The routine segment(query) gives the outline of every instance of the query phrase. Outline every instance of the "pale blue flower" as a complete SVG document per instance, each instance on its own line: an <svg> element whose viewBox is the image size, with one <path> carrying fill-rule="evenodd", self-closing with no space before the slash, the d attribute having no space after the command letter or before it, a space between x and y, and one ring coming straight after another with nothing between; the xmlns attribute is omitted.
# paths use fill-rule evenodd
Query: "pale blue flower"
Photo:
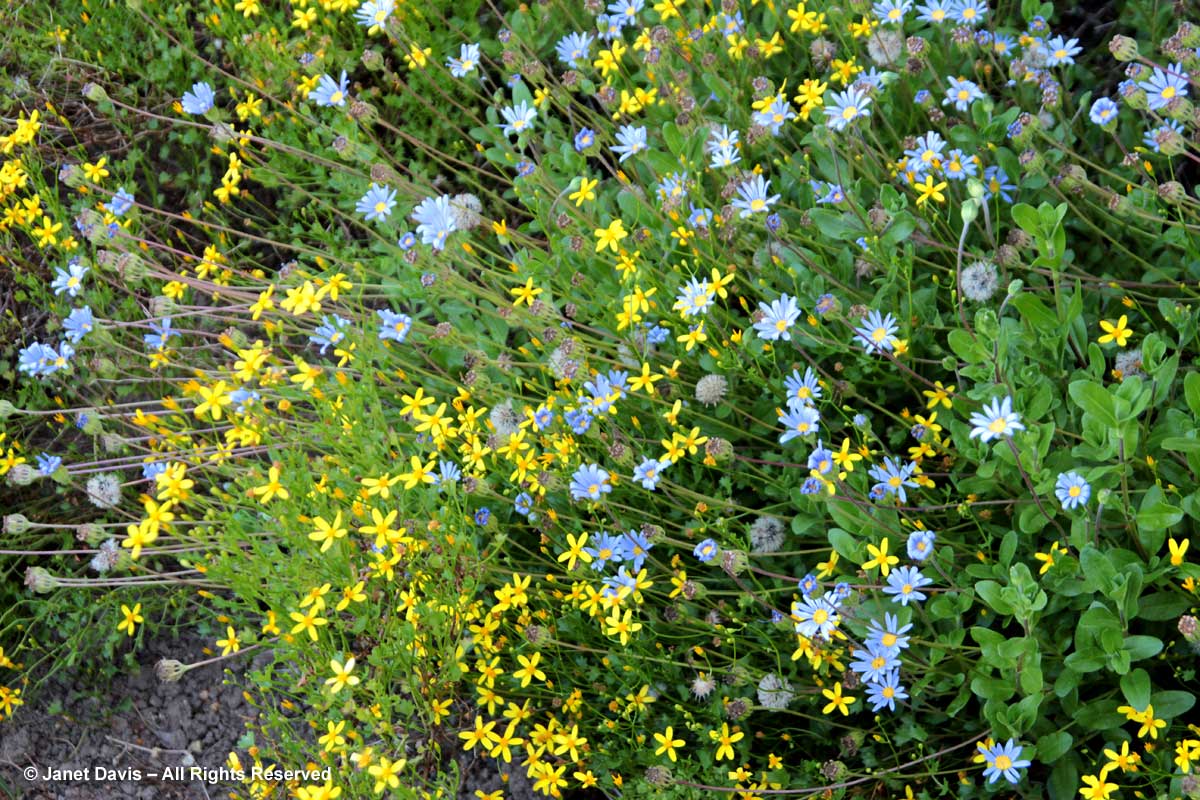
<svg viewBox="0 0 1200 800"><path fill-rule="evenodd" d="M619 130L617 134L618 145L610 147L611 151L620 155L619 161L624 162L632 156L648 148L647 141L647 130L644 126L638 127L630 125L624 125Z"/></svg>
<svg viewBox="0 0 1200 800"><path fill-rule="evenodd" d="M1015 431L1025 430L1025 426L1020 421L1019 415L1012 410L1012 396L1006 396L1002 401L994 397L989 405L985 405L982 412L974 412L968 421L973 427L969 435L970 439L979 437L982 443L987 443L1004 436L1011 437Z"/></svg>
<svg viewBox="0 0 1200 800"><path fill-rule="evenodd" d="M794 298L785 294L769 304L762 302L758 304L763 316L761 320L754 323L753 327L761 338L768 341L776 341L782 339L789 342L791 337L790 330L800 315L800 310Z"/></svg>
<svg viewBox="0 0 1200 800"><path fill-rule="evenodd" d="M765 179L760 175L755 175L740 184L737 189L738 196L731 204L733 208L740 210L739 217L744 218L757 213L767 213L773 204L779 200L780 194L769 195L770 187L770 181Z"/></svg>
<svg viewBox="0 0 1200 800"><path fill-rule="evenodd" d="M184 112L193 115L203 115L213 108L215 93L211 85L206 82L195 82L190 91L185 93L181 100L181 105Z"/></svg>
<svg viewBox="0 0 1200 800"><path fill-rule="evenodd" d="M933 581L922 574L915 566L902 566L890 572L887 579L887 586L883 587L883 592L892 597L892 601L905 606L910 602L919 602L926 599L926 594L919 590Z"/></svg>
<svg viewBox="0 0 1200 800"><path fill-rule="evenodd" d="M1021 758L1024 749L1010 738L1002 745L998 743L982 751L986 765L983 775L987 778L989 784L994 783L1002 776L1011 784L1015 785L1021 781L1020 770L1030 767L1031 761Z"/></svg>
<svg viewBox="0 0 1200 800"><path fill-rule="evenodd" d="M594 463L579 467L573 475L569 490L574 500L586 499L597 500L604 494L611 492L612 487L609 483L609 473Z"/></svg>
<svg viewBox="0 0 1200 800"><path fill-rule="evenodd" d="M932 531L921 529L913 531L909 536L907 542L907 553L910 558L918 562L926 560L932 553L937 534Z"/></svg>
<svg viewBox="0 0 1200 800"><path fill-rule="evenodd" d="M337 82L327 74L323 74L316 88L307 97L318 105L324 107L343 107L346 102L348 87L348 78L346 70L342 70L340 78Z"/></svg>
<svg viewBox="0 0 1200 800"><path fill-rule="evenodd" d="M885 318L879 311L871 310L868 315L866 321L855 329L856 337L864 347L868 354L873 354L893 351L895 344L895 334L898 330L898 325L892 314L888 313Z"/></svg>
<svg viewBox="0 0 1200 800"><path fill-rule="evenodd" d="M66 338L73 343L79 343L84 336L94 329L94 320L92 310L87 306L73 309L63 323Z"/></svg>
<svg viewBox="0 0 1200 800"><path fill-rule="evenodd" d="M836 131L842 131L851 123L861 117L870 116L871 112L868 107L873 100L860 88L853 86L843 91L834 93L826 107L825 116L827 126Z"/></svg>
<svg viewBox="0 0 1200 800"><path fill-rule="evenodd" d="M1078 46L1078 39L1072 38L1068 40L1060 35L1046 41L1046 47L1048 54L1046 66L1051 67L1062 65L1068 66L1074 64L1074 56L1082 52L1082 48Z"/></svg>
<svg viewBox="0 0 1200 800"><path fill-rule="evenodd" d="M709 563L718 555L718 545L713 539L709 538L702 541L695 547L693 553L696 558L703 563Z"/></svg>
<svg viewBox="0 0 1200 800"><path fill-rule="evenodd" d="M1058 474L1056 482L1055 493L1063 508L1068 511L1087 504L1090 498L1091 488L1087 480L1073 471Z"/></svg>
<svg viewBox="0 0 1200 800"><path fill-rule="evenodd" d="M556 54L561 63L569 67L578 67L578 62L587 61L589 57L589 51L594 39L592 35L585 33L577 33L573 32L560 39L556 45Z"/></svg>
<svg viewBox="0 0 1200 800"><path fill-rule="evenodd" d="M68 296L73 298L78 295L82 287L82 281L89 268L80 264L77 259L72 258L65 269L60 267L56 268L56 275L50 286L54 291L55 295L60 295L66 292Z"/></svg>
<svg viewBox="0 0 1200 800"><path fill-rule="evenodd" d="M394 189L377 183L372 183L367 191L357 203L356 208L357 212L364 215L366 221L386 220L396 203L396 193Z"/></svg>
<svg viewBox="0 0 1200 800"><path fill-rule="evenodd" d="M510 136L514 134L520 134L530 127L537 114L537 109L523 100L514 106L508 106L504 108L500 112L505 121L496 125L502 129L502 133L506 136Z"/></svg>
<svg viewBox="0 0 1200 800"><path fill-rule="evenodd" d="M380 328L378 334L380 340L392 340L400 343L404 342L412 326L412 318L406 314L393 312L388 309L380 309L375 312L380 320Z"/></svg>
<svg viewBox="0 0 1200 800"><path fill-rule="evenodd" d="M899 684L899 669L893 669L882 676L879 681L869 684L867 688L867 700L871 704L873 712L877 712L886 706L891 711L895 711L895 701L909 698L908 692Z"/></svg>
<svg viewBox="0 0 1200 800"><path fill-rule="evenodd" d="M1189 75L1184 71L1179 63L1172 63L1166 71L1156 65L1150 78L1137 84L1147 93L1148 108L1155 111L1161 109L1177 97L1186 97L1189 92Z"/></svg>

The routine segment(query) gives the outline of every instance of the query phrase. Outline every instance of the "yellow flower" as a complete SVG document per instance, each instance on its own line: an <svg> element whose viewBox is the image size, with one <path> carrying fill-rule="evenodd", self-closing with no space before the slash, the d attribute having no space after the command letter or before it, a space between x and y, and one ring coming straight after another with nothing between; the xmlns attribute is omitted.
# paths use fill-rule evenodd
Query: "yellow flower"
<svg viewBox="0 0 1200 800"><path fill-rule="evenodd" d="M342 689L348 686L354 686L360 683L360 678L351 674L356 664L355 658L349 657L344 664L334 660L329 661L334 677L325 680L325 685L330 686L332 694L336 694Z"/></svg>
<svg viewBox="0 0 1200 800"><path fill-rule="evenodd" d="M674 739L673 727L668 725L663 733L654 733L654 738L661 746L655 751L655 755L661 755L665 753L673 763L677 761L676 748L682 747L686 742L681 739Z"/></svg>
<svg viewBox="0 0 1200 800"><path fill-rule="evenodd" d="M538 668L538 663L541 658L540 652L535 652L530 658L523 655L518 655L518 660L521 664L522 668L513 672L513 676L521 679L521 687L524 688L528 686L531 680L535 679L544 681L546 677L544 672Z"/></svg>
<svg viewBox="0 0 1200 800"><path fill-rule="evenodd" d="M1079 794L1086 800L1108 800L1111 794L1118 789L1118 785L1106 782L1107 770L1103 770L1099 776L1086 775L1081 778L1085 788L1079 789Z"/></svg>
<svg viewBox="0 0 1200 800"><path fill-rule="evenodd" d="M328 624L327 620L319 616L319 610L317 606L313 604L305 613L295 612L290 612L289 617L298 623L291 629L290 633L295 634L305 630L312 641L316 641L318 637L315 629L320 626L324 626Z"/></svg>
<svg viewBox="0 0 1200 800"><path fill-rule="evenodd" d="M644 389L648 395L654 396L654 382L661 380L664 377L660 374L651 374L649 363L643 363L641 374L637 375L630 379L630 387L631 391L636 391Z"/></svg>
<svg viewBox="0 0 1200 800"><path fill-rule="evenodd" d="M309 539L321 543L320 552L325 552L332 546L333 542L347 535L348 530L342 526L342 514L339 509L332 522L327 522L323 517L317 516L313 521L317 529L307 535Z"/></svg>
<svg viewBox="0 0 1200 800"><path fill-rule="evenodd" d="M1036 560L1043 562L1042 566L1039 570L1039 575L1043 575L1053 567L1055 563L1054 558L1056 554L1060 554L1065 552L1058 542L1053 542L1048 552L1044 553L1039 552L1034 554Z"/></svg>
<svg viewBox="0 0 1200 800"><path fill-rule="evenodd" d="M537 295L543 292L543 289L533 287L533 279L529 278L524 285L513 288L509 290L510 294L514 295L515 299L513 303L514 307L518 306L523 302L530 306Z"/></svg>
<svg viewBox="0 0 1200 800"><path fill-rule="evenodd" d="M103 178L107 177L111 174L106 168L107 157L101 157L94 163L86 163L82 165L82 169L87 180L94 183L100 183Z"/></svg>
<svg viewBox="0 0 1200 800"><path fill-rule="evenodd" d="M496 721L491 721L484 724L482 716L476 716L474 720L474 729L470 731L462 731L457 735L464 740L464 751L469 751L479 744L483 750L490 750L498 737L494 732Z"/></svg>
<svg viewBox="0 0 1200 800"><path fill-rule="evenodd" d="M931 198L938 203L945 203L945 196L941 193L949 184L944 181L934 184L934 179L932 175L927 175L923 184L918 182L913 186L920 192L915 204L920 208Z"/></svg>
<svg viewBox="0 0 1200 800"><path fill-rule="evenodd" d="M716 760L719 761L725 759L734 760L735 754L732 745L744 738L744 733L739 730L731 734L729 730L728 723L723 723L720 735L715 731L709 731L709 735L711 740L719 744L716 755Z"/></svg>
<svg viewBox="0 0 1200 800"><path fill-rule="evenodd" d="M403 770L407 763L406 759L402 758L394 762L384 756L380 756L380 764L368 767L368 773L377 779L372 790L376 794L380 794L389 788L397 788L399 784L399 772Z"/></svg>
<svg viewBox="0 0 1200 800"><path fill-rule="evenodd" d="M622 220L616 219L611 222L607 228L596 228L593 234L597 237L596 252L598 253L607 248L614 252L618 252L618 245L628 234L624 228Z"/></svg>
<svg viewBox="0 0 1200 800"><path fill-rule="evenodd" d="M405 481L404 489L411 489L420 484L427 484L436 482L433 472L436 460L432 459L427 463L423 467L418 456L412 455L410 459L411 470L398 476Z"/></svg>
<svg viewBox="0 0 1200 800"><path fill-rule="evenodd" d="M57 244L57 238L55 235L62 227L62 223L58 222L54 222L47 216L43 215L42 219L41 228L36 228L32 231L37 235L39 248L43 248Z"/></svg>
<svg viewBox="0 0 1200 800"><path fill-rule="evenodd" d="M220 420L222 416L222 407L232 404L232 396L226 392L228 387L224 380L219 380L211 388L202 386L197 390L203 401L194 408L194 415L198 418L203 417L206 413L210 413L213 420Z"/></svg>
<svg viewBox="0 0 1200 800"><path fill-rule="evenodd" d="M842 695L842 684L839 682L834 684L833 690L823 689L821 694L831 701L821 710L825 714L829 714L835 709L841 712L843 715L848 716L849 712L848 706L856 702L857 698Z"/></svg>
<svg viewBox="0 0 1200 800"><path fill-rule="evenodd" d="M609 636L618 636L622 646L627 645L631 633L635 633L642 628L642 624L631 620L632 609L626 609L622 618L619 607L614 607L610 616L605 619L605 634Z"/></svg>
<svg viewBox="0 0 1200 800"><path fill-rule="evenodd" d="M588 534L585 531L577 536L571 534L567 534L568 550L558 556L557 561L567 561L567 571L573 571L578 560L589 564L592 560L592 556L583 550L588 538Z"/></svg>
<svg viewBox="0 0 1200 800"><path fill-rule="evenodd" d="M232 626L227 626L227 631L226 638L217 640L216 644L222 648L222 656L240 651L240 642L236 636L236 632Z"/></svg>
<svg viewBox="0 0 1200 800"><path fill-rule="evenodd" d="M312 23L316 22L317 16L317 10L314 8L296 9L293 12L293 19L291 23L292 27L307 31ZM244 120L246 118L239 113L239 117Z"/></svg>
<svg viewBox="0 0 1200 800"><path fill-rule="evenodd" d="M899 557L888 554L889 544L890 540L885 537L881 541L879 546L868 544L867 549L872 558L866 562L862 564L862 569L867 570L876 567L880 568L882 577L886 577L889 574L891 567L899 562Z"/></svg>
<svg viewBox="0 0 1200 800"><path fill-rule="evenodd" d="M1106 320L1101 320L1099 324L1106 333L1099 337L1097 341L1101 344L1115 341L1119 347L1124 347L1132 335L1132 331L1127 327L1128 315L1121 315L1115 324Z"/></svg>
<svg viewBox="0 0 1200 800"><path fill-rule="evenodd" d="M128 536L121 543L122 547L131 549L131 559L136 560L140 555L143 547L152 543L157 539L158 533L150 529L149 520L142 520L137 525L131 524L126 529Z"/></svg>
<svg viewBox="0 0 1200 800"><path fill-rule="evenodd" d="M117 626L118 631L126 631L130 637L134 636L137 623L145 622L141 614L141 604L137 603L132 609L122 603L121 610L124 618Z"/></svg>
<svg viewBox="0 0 1200 800"><path fill-rule="evenodd" d="M421 48L415 42L411 44L410 51L405 57L407 64L409 70L426 67L427 58L432 52L431 48Z"/></svg>
<svg viewBox="0 0 1200 800"><path fill-rule="evenodd" d="M258 497L261 504L266 504L276 497L282 500L288 499L291 493L279 483L280 473L280 466L273 463L268 472L268 483L251 489L251 494Z"/></svg>
<svg viewBox="0 0 1200 800"><path fill-rule="evenodd" d="M1141 754L1134 752L1130 753L1129 742L1125 741L1121 745L1120 752L1109 749L1104 749L1104 756L1109 759L1104 768L1105 772L1118 768L1123 772L1137 772Z"/></svg>
<svg viewBox="0 0 1200 800"><path fill-rule="evenodd" d="M1190 539L1184 539L1181 543L1171 537L1168 542L1170 553L1170 562L1172 566L1180 566L1183 562L1190 543Z"/></svg>
<svg viewBox="0 0 1200 800"><path fill-rule="evenodd" d="M581 176L579 189L568 196L568 199L574 201L577 207L581 207L584 202L595 199L595 189L599 183L598 179L589 180L588 176Z"/></svg>

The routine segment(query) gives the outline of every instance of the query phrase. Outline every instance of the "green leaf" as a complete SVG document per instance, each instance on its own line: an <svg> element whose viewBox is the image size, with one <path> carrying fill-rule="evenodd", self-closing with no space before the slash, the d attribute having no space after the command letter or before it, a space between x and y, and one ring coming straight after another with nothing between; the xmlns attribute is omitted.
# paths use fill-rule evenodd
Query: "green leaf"
<svg viewBox="0 0 1200 800"><path fill-rule="evenodd" d="M1183 517L1183 510L1165 501L1162 489L1156 485L1151 487L1144 495L1137 514L1137 533L1139 541L1147 553L1154 554L1160 550L1166 537L1166 530L1180 521Z"/></svg>
<svg viewBox="0 0 1200 800"><path fill-rule="evenodd" d="M1188 608L1190 603L1187 597L1170 591L1162 591L1144 596L1140 599L1138 617L1148 621L1162 621L1176 618Z"/></svg>
<svg viewBox="0 0 1200 800"><path fill-rule="evenodd" d="M996 678L979 676L971 681L971 690L978 696L987 700L996 700L1002 702L1009 700L1015 692L1014 688L1009 681Z"/></svg>
<svg viewBox="0 0 1200 800"><path fill-rule="evenodd" d="M1003 537L999 551L998 562L1001 567L1008 568L1011 564L1018 545L1018 534L1014 531L1010 530Z"/></svg>
<svg viewBox="0 0 1200 800"><path fill-rule="evenodd" d="M1034 294L1027 292L1023 292L1010 300L1010 304L1014 305L1029 324L1036 330L1044 332L1060 332L1060 322L1056 313L1052 311Z"/></svg>
<svg viewBox="0 0 1200 800"><path fill-rule="evenodd" d="M1121 704L1114 700L1109 699L1090 702L1082 706L1075 714L1074 718L1076 723L1087 730L1101 731L1119 728L1125 720L1124 715L1117 713L1116 709Z"/></svg>
<svg viewBox="0 0 1200 800"><path fill-rule="evenodd" d="M1135 669L1122 677L1120 681L1120 687L1128 705L1136 709L1143 709L1150 703L1151 691L1151 682L1148 674L1143 669Z"/></svg>
<svg viewBox="0 0 1200 800"><path fill-rule="evenodd" d="M1117 573L1108 556L1089 543L1080 552L1079 558L1083 579L1091 591L1100 591L1106 594L1110 591Z"/></svg>
<svg viewBox="0 0 1200 800"><path fill-rule="evenodd" d="M1118 424L1114 398L1100 385L1086 380L1078 380L1071 383L1068 388L1068 393L1078 406L1086 413L1096 418L1105 425L1112 428L1116 428Z"/></svg>
<svg viewBox="0 0 1200 800"><path fill-rule="evenodd" d="M834 527L828 531L828 539L831 545L840 556L856 564L863 562L863 545L856 537L845 531Z"/></svg>
<svg viewBox="0 0 1200 800"><path fill-rule="evenodd" d="M1009 616L1013 614L1013 608L1002 596L1003 588L997 581L986 580L975 583L975 592L984 602L999 614Z"/></svg>
<svg viewBox="0 0 1200 800"><path fill-rule="evenodd" d="M1047 782L1049 800L1073 800L1076 796L1079 783L1079 771L1073 759L1059 761L1054 767Z"/></svg>
<svg viewBox="0 0 1200 800"><path fill-rule="evenodd" d="M1184 382L1184 390L1186 402L1194 417L1200 420L1200 372L1190 371L1185 375Z"/></svg>
<svg viewBox="0 0 1200 800"><path fill-rule="evenodd" d="M1164 449L1181 452L1200 452L1200 438L1174 436L1165 438L1162 442L1162 446Z"/></svg>
<svg viewBox="0 0 1200 800"><path fill-rule="evenodd" d="M969 364L977 364L986 362L990 356L980 343L964 330L960 328L954 328L948 335L948 343L952 351L961 359Z"/></svg>
<svg viewBox="0 0 1200 800"><path fill-rule="evenodd" d="M1073 737L1065 731L1060 731L1040 737L1037 742L1037 759L1043 763L1052 764L1068 751L1073 742Z"/></svg>
<svg viewBox="0 0 1200 800"><path fill-rule="evenodd" d="M683 153L683 137L678 126L673 121L669 121L663 124L662 130L663 136L668 149L673 155L678 156Z"/></svg>
<svg viewBox="0 0 1200 800"><path fill-rule="evenodd" d="M1172 691L1155 692L1150 699L1154 707L1155 717L1170 719L1180 716L1190 710L1196 704L1196 695L1190 692L1176 690Z"/></svg>
<svg viewBox="0 0 1200 800"><path fill-rule="evenodd" d="M1126 637L1124 647L1129 656L1131 661L1138 661L1153 657L1163 650L1164 645L1162 641L1156 637L1147 635L1135 635Z"/></svg>
<svg viewBox="0 0 1200 800"><path fill-rule="evenodd" d="M1018 203L1012 207L1011 211L1013 219L1021 229L1032 236L1038 236L1041 231L1041 223L1037 211L1030 205L1023 203Z"/></svg>
<svg viewBox="0 0 1200 800"><path fill-rule="evenodd" d="M851 240L857 238L860 234L860 229L847 223L843 215L826 209L812 209L809 214L812 221L823 235L838 240Z"/></svg>

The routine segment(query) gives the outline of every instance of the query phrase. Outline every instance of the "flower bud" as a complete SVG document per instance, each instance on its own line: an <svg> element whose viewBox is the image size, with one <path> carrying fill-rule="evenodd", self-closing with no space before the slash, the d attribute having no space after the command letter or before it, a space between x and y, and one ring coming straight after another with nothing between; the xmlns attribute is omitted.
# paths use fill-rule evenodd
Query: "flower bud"
<svg viewBox="0 0 1200 800"><path fill-rule="evenodd" d="M721 568L732 577L734 577L744 572L748 566L748 556L744 551L738 550L723 550L720 552L721 564Z"/></svg>
<svg viewBox="0 0 1200 800"><path fill-rule="evenodd" d="M25 581L25 586L36 593L43 594L50 592L59 587L59 582L57 578L43 568L39 567L30 567L26 570Z"/></svg>
<svg viewBox="0 0 1200 800"><path fill-rule="evenodd" d="M83 96L90 101L96 103L106 102L109 98L105 89L96 83L90 82L84 85L82 92Z"/></svg>
<svg viewBox="0 0 1200 800"><path fill-rule="evenodd" d="M7 478L10 485L21 487L30 485L37 476L36 471L27 464L17 464L10 469L7 475Z"/></svg>
<svg viewBox="0 0 1200 800"><path fill-rule="evenodd" d="M1018 162L1027 174L1038 174L1042 173L1045 167L1045 162L1041 153L1034 149L1030 148L1023 151L1018 158Z"/></svg>
<svg viewBox="0 0 1200 800"><path fill-rule="evenodd" d="M5 400L0 400L0 420L4 420L7 419L19 411L12 402Z"/></svg>
<svg viewBox="0 0 1200 800"><path fill-rule="evenodd" d="M103 424L98 412L89 414L82 428L83 432L90 436L97 436L103 433Z"/></svg>
<svg viewBox="0 0 1200 800"><path fill-rule="evenodd" d="M1182 202L1187 196L1186 190L1181 183L1174 181L1168 181L1159 185L1157 191L1158 197L1166 203L1172 205L1176 205Z"/></svg>
<svg viewBox="0 0 1200 800"><path fill-rule="evenodd" d="M155 673L159 680L163 682L172 683L176 682L187 672L188 667L177 660L164 658L158 661L155 667Z"/></svg>
<svg viewBox="0 0 1200 800"><path fill-rule="evenodd" d="M1121 35L1118 35L1113 37L1109 44L1109 49L1116 61L1127 62L1133 61L1139 57L1139 52L1138 43L1132 38Z"/></svg>
<svg viewBox="0 0 1200 800"><path fill-rule="evenodd" d="M705 449L706 455L710 456L719 463L727 463L732 457L734 452L734 448L731 442L720 437L712 437L706 444Z"/></svg>
<svg viewBox="0 0 1200 800"><path fill-rule="evenodd" d="M58 176L59 182L71 188L76 188L84 184L85 178L81 169L75 164L65 164L59 169Z"/></svg>
<svg viewBox="0 0 1200 800"><path fill-rule="evenodd" d="M3 533L11 535L19 535L29 530L31 526L29 520L23 514L13 514L5 515L3 519Z"/></svg>
<svg viewBox="0 0 1200 800"><path fill-rule="evenodd" d="M672 780L671 772L668 768L656 765L647 769L645 773L645 778L646 782L653 786L666 786L670 784Z"/></svg>
<svg viewBox="0 0 1200 800"><path fill-rule="evenodd" d="M383 56L378 50L374 49L363 50L361 57L362 64L370 71L380 71L383 67Z"/></svg>

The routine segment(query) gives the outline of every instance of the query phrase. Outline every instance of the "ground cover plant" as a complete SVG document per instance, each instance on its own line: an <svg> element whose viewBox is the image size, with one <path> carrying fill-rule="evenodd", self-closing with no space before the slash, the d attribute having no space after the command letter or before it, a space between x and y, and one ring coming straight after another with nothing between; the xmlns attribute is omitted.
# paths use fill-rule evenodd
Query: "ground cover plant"
<svg viewBox="0 0 1200 800"><path fill-rule="evenodd" d="M12 12L14 41L55 44L35 69L8 64L0 228L16 324L0 407L4 566L14 600L0 619L0 715L37 700L36 679L66 651L128 654L158 626L200 629L218 662L272 655L243 679L259 721L229 758L243 797L452 797L461 752L490 758L549 797L1200 797L1196 596L1200 399L1196 306L1200 291L1194 78L1200 68L1200 30L1169 5L1114 6L1105 25L1038 2L564 2L438 6L380 0L143 2L75 6L68 21L27 6ZM147 76L103 46L106 18L140 31L155 65ZM251 766L333 767L325 783L255 776ZM161 679L185 681L191 665L163 659Z"/></svg>

